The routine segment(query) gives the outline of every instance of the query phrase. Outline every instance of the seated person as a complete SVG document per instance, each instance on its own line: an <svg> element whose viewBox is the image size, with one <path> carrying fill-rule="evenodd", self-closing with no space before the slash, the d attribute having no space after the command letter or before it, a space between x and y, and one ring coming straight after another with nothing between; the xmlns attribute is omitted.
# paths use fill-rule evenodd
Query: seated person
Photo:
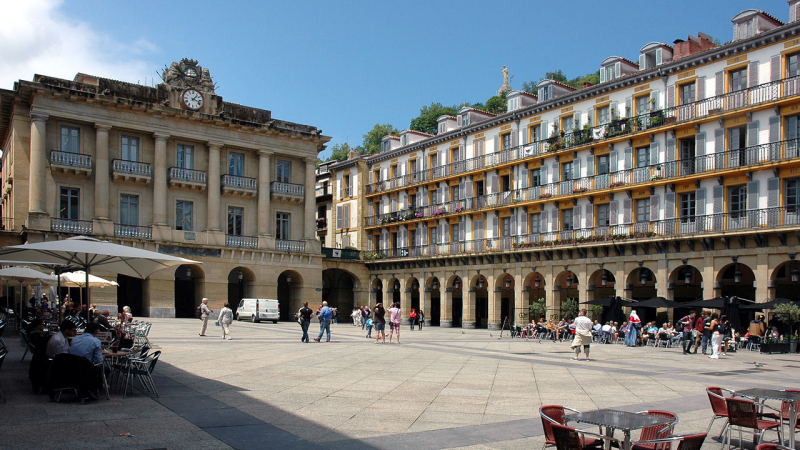
<svg viewBox="0 0 800 450"><path fill-rule="evenodd" d="M530 323L528 323L523 331L523 337L529 338L533 336L534 334L535 324L533 319L531 319Z"/></svg>
<svg viewBox="0 0 800 450"><path fill-rule="evenodd" d="M86 327L84 333L74 338L68 352L73 355L80 356L85 358L94 364L100 364L103 362L102 347L100 340L96 337L99 332L99 325L96 323L89 323Z"/></svg>
<svg viewBox="0 0 800 450"><path fill-rule="evenodd" d="M560 339L564 337L568 332L568 327L569 325L565 318L562 318L560 322L558 324L556 328L556 335L555 339Z"/></svg>
<svg viewBox="0 0 800 450"><path fill-rule="evenodd" d="M71 320L64 319L60 325L60 331L50 338L47 344L45 355L48 359L53 359L57 354L68 353L70 346L68 339L74 337L76 334L76 326Z"/></svg>
<svg viewBox="0 0 800 450"><path fill-rule="evenodd" d="M601 331L600 336L601 340L605 340L606 342L611 338L612 332L612 328L611 322L607 322L606 324L601 327Z"/></svg>
<svg viewBox="0 0 800 450"><path fill-rule="evenodd" d="M538 337L540 338L545 335L546 335L548 331L547 324L544 317L542 317L538 323L536 327L536 332L534 336L534 337Z"/></svg>
<svg viewBox="0 0 800 450"><path fill-rule="evenodd" d="M45 329L44 322L37 318L32 321L28 328L28 339L32 348L32 354L31 363L29 367L29 378L35 393L39 392L40 387L43 387L46 381L46 376L49 366L48 358L45 356L48 342L51 336Z"/></svg>
<svg viewBox="0 0 800 450"><path fill-rule="evenodd" d="M643 345L646 345L646 340L649 339L657 339L658 335L658 328L655 321L649 323L649 325L646 330L647 335L647 339L643 338Z"/></svg>

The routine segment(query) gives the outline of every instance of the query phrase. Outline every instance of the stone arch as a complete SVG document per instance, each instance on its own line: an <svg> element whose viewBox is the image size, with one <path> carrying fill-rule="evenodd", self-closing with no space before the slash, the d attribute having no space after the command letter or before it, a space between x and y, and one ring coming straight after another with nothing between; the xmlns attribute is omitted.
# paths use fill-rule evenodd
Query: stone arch
<svg viewBox="0 0 800 450"><path fill-rule="evenodd" d="M199 265L190 264L192 265L182 265L177 268L174 273L174 297L175 317L181 318L195 317L195 310L204 296L204 283L205 273ZM128 291L131 289L124 289L123 290Z"/></svg>
<svg viewBox="0 0 800 450"><path fill-rule="evenodd" d="M303 278L299 272L292 270L285 270L280 273L277 278L277 295L280 307L279 312L281 321L292 320L291 316L293 312L297 311L302 303L302 299L299 292L303 285Z"/></svg>
<svg viewBox="0 0 800 450"><path fill-rule="evenodd" d="M403 285L399 278L395 277L390 277L385 287L387 293L391 293L391 296L386 298L386 299L390 304L387 305L387 302L384 302L384 306L388 309L394 303L400 303L400 291Z"/></svg>
<svg viewBox="0 0 800 450"><path fill-rule="evenodd" d="M355 290L358 286L358 278L349 271L344 270L337 268L323 270L322 275L322 300L328 302L329 307L338 309L338 316L339 320L348 320L353 308L357 306Z"/></svg>
<svg viewBox="0 0 800 450"><path fill-rule="evenodd" d="M625 297L637 300L646 300L658 296L657 285L658 281L655 272L650 268L645 265L642 265L629 272L626 278L625 293Z"/></svg>
<svg viewBox="0 0 800 450"><path fill-rule="evenodd" d="M529 322L531 319L538 320L538 317L531 317L530 308L534 301L544 298L547 303L547 290L544 276L540 273L535 271L531 271L523 278L522 293L524 310L518 312L518 316L523 313L526 322Z"/></svg>
<svg viewBox="0 0 800 450"><path fill-rule="evenodd" d="M489 310L489 291L490 287L487 277L481 274L475 274L470 281L470 289L469 296L474 299L473 307L474 305L475 328L488 328Z"/></svg>
<svg viewBox="0 0 800 450"><path fill-rule="evenodd" d="M230 270L227 277L227 302L233 311L235 317L240 301L244 298L251 298L255 297L254 284L256 278L254 272L249 268L242 266L238 266Z"/></svg>
<svg viewBox="0 0 800 450"><path fill-rule="evenodd" d="M737 296L745 299L752 300L756 300L755 276L754 272L747 264L740 262L733 262L726 265L719 270L716 275L716 287L720 296ZM741 273L741 281L737 284L735 279L737 270Z"/></svg>
<svg viewBox="0 0 800 450"><path fill-rule="evenodd" d="M604 268L599 268L590 274L587 281L587 293L588 301L609 297L616 296L618 287L616 279L613 272ZM608 312L608 308L603 308L602 311L598 308L589 308L587 305L587 314L594 320L602 320Z"/></svg>
<svg viewBox="0 0 800 450"><path fill-rule="evenodd" d="M792 271L796 278L800 279L800 263L792 260L788 260L780 264L774 269L770 275L770 280L774 290L774 298L786 298L794 300L800 299L800 291L797 290L798 282L792 280Z"/></svg>
<svg viewBox="0 0 800 450"><path fill-rule="evenodd" d="M668 282L668 286L672 293L672 300L680 302L688 302L702 299L703 293L702 285L703 281L702 272L692 265L687 264L676 267L669 275ZM687 274L688 276L688 284L687 281Z"/></svg>

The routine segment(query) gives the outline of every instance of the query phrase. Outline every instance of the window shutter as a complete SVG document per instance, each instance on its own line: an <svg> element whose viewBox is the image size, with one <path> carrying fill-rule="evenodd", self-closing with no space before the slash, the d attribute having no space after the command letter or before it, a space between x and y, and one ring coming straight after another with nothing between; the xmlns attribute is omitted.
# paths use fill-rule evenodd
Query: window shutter
<svg viewBox="0 0 800 450"><path fill-rule="evenodd" d="M511 147L514 148L518 146L519 144L519 140L518 138L519 134L518 130L516 130L512 129L511 134Z"/></svg>
<svg viewBox="0 0 800 450"><path fill-rule="evenodd" d="M650 196L650 221L659 221L659 204L660 196L657 194Z"/></svg>
<svg viewBox="0 0 800 450"><path fill-rule="evenodd" d="M748 68L748 87L756 87L759 83L759 76L758 72L759 66L759 61L754 61L749 63Z"/></svg>
<svg viewBox="0 0 800 450"><path fill-rule="evenodd" d="M494 138L494 151L495 153L500 151L500 140L499 135L495 135Z"/></svg>
<svg viewBox="0 0 800 450"><path fill-rule="evenodd" d="M466 178L465 183L465 198L472 198L474 195L471 176L470 176Z"/></svg>
<svg viewBox="0 0 800 450"><path fill-rule="evenodd" d="M552 211L550 215L550 230L555 231L559 230L558 229L559 214L559 210L556 206Z"/></svg>
<svg viewBox="0 0 800 450"><path fill-rule="evenodd" d="M498 237L499 219L496 213L492 213L492 237L494 238Z"/></svg>
<svg viewBox="0 0 800 450"><path fill-rule="evenodd" d="M350 193L350 197L356 197L356 193L353 190L353 186L355 175L353 174L351 174L348 180L348 188Z"/></svg>
<svg viewBox="0 0 800 450"><path fill-rule="evenodd" d="M652 111L656 111L661 109L660 95L660 91L654 89L651 93L650 98L652 101Z"/></svg>
<svg viewBox="0 0 800 450"><path fill-rule="evenodd" d="M639 57L639 70L645 70L646 68L646 59L645 54L640 54Z"/></svg>
<svg viewBox="0 0 800 450"><path fill-rule="evenodd" d="M525 207L519 209L518 213L519 215L519 222L520 234L524 236L528 234L528 217Z"/></svg>
<svg viewBox="0 0 800 450"><path fill-rule="evenodd" d="M759 180L755 180L747 183L747 210L754 210L758 209L759 189Z"/></svg>
<svg viewBox="0 0 800 450"><path fill-rule="evenodd" d="M611 226L614 226L618 224L618 202L616 201L612 201L609 205L609 222Z"/></svg>
<svg viewBox="0 0 800 450"><path fill-rule="evenodd" d="M462 220L459 224L459 235L458 239L462 242L466 241L466 221Z"/></svg>
<svg viewBox="0 0 800 450"><path fill-rule="evenodd" d="M662 64L663 60L663 51L661 48L657 48L655 52L655 58L656 62L655 62L657 66Z"/></svg>
<svg viewBox="0 0 800 450"><path fill-rule="evenodd" d="M649 155L649 164L654 166L658 164L659 160L659 144L658 142L654 142L650 144Z"/></svg>
<svg viewBox="0 0 800 450"><path fill-rule="evenodd" d="M581 129L581 113L580 111L576 111L573 115L573 127L576 131Z"/></svg>
<svg viewBox="0 0 800 450"><path fill-rule="evenodd" d="M510 233L512 236L518 234L517 223L517 212L518 211L514 210L510 218Z"/></svg>
<svg viewBox="0 0 800 450"><path fill-rule="evenodd" d="M625 198L627 199L623 199L623 223L628 224L632 223L632 199Z"/></svg>
<svg viewBox="0 0 800 450"><path fill-rule="evenodd" d="M580 178L581 178L581 160L577 158L573 160L572 171L573 169L573 179L576 180Z"/></svg>
<svg viewBox="0 0 800 450"><path fill-rule="evenodd" d="M465 145L461 144L460 143L458 150L458 160L460 161L464 161L466 158L466 154Z"/></svg>
<svg viewBox="0 0 800 450"><path fill-rule="evenodd" d="M337 178L337 189L339 193L339 198L342 199L344 198L344 194L345 194L344 190L342 186L342 180L341 178Z"/></svg>
<svg viewBox="0 0 800 450"><path fill-rule="evenodd" d="M552 182L554 183L559 181L559 165L557 162L552 164Z"/></svg>
<svg viewBox="0 0 800 450"><path fill-rule="evenodd" d="M427 245L428 243L428 225L423 223L422 227L421 240L421 245Z"/></svg>
<svg viewBox="0 0 800 450"><path fill-rule="evenodd" d="M529 129L526 127L524 128L523 129L521 134L522 136L522 145L524 145L528 144L529 133Z"/></svg>
<svg viewBox="0 0 800 450"><path fill-rule="evenodd" d="M770 62L770 81L776 81L780 79L781 57L780 55L776 55L771 57Z"/></svg>
<svg viewBox="0 0 800 450"><path fill-rule="evenodd" d="M343 211L344 213L344 217L343 228L351 228L351 217L350 212L351 206L352 205L349 204L345 205Z"/></svg>
<svg viewBox="0 0 800 450"><path fill-rule="evenodd" d="M774 178L770 178L767 180L768 194L768 208L779 208L780 179L776 177Z"/></svg>
<svg viewBox="0 0 800 450"><path fill-rule="evenodd" d="M609 154L609 166L610 166L609 170L612 174L613 173L618 171L618 165L617 152L612 150Z"/></svg>
<svg viewBox="0 0 800 450"><path fill-rule="evenodd" d="M769 160L775 161L779 159L780 155L779 150L780 152L780 132L781 116L773 116L769 118L769 133L770 153Z"/></svg>
<svg viewBox="0 0 800 450"><path fill-rule="evenodd" d="M701 132L696 134L695 139L696 137L696 147L695 151L697 157L702 156L706 154L705 147L706 140L706 136L705 132Z"/></svg>
<svg viewBox="0 0 800 450"><path fill-rule="evenodd" d="M747 143L748 147L753 147L758 145L759 121L753 121L748 123L747 128L748 137L747 135Z"/></svg>
<svg viewBox="0 0 800 450"><path fill-rule="evenodd" d="M632 116L634 115L633 106L633 101L632 97L627 97L625 101L626 109L626 116ZM636 114L642 114L643 112L641 111L637 111Z"/></svg>
<svg viewBox="0 0 800 450"><path fill-rule="evenodd" d="M698 77L696 81L696 100L699 101L705 99L706 76L701 76L703 77Z"/></svg>
<svg viewBox="0 0 800 450"><path fill-rule="evenodd" d="M521 188L526 188L528 187L529 179L528 171L525 167L520 167L519 174L520 184Z"/></svg>
<svg viewBox="0 0 800 450"><path fill-rule="evenodd" d="M630 147L626 147L624 150L624 168L625 170L632 169L633 167L633 149Z"/></svg>
<svg viewBox="0 0 800 450"><path fill-rule="evenodd" d="M368 251L372 252L373 250L373 239L368 239L367 241Z"/></svg>
<svg viewBox="0 0 800 450"><path fill-rule="evenodd" d="M724 190L724 186L718 185L713 187L713 214L722 214L723 212Z"/></svg>
<svg viewBox="0 0 800 450"><path fill-rule="evenodd" d="M675 192L667 192L665 195L665 219L675 219Z"/></svg>
<svg viewBox="0 0 800 450"><path fill-rule="evenodd" d="M706 215L706 188L700 188L695 191L696 199L696 216L702 216Z"/></svg>
<svg viewBox="0 0 800 450"><path fill-rule="evenodd" d="M594 226L593 217L594 205L592 204L586 204L585 207L585 218L586 228L593 228Z"/></svg>
<svg viewBox="0 0 800 450"><path fill-rule="evenodd" d="M422 170L425 171L428 169L428 159L429 158L425 157L424 152L422 158ZM425 175L427 175L426 173Z"/></svg>
<svg viewBox="0 0 800 450"><path fill-rule="evenodd" d="M405 199L406 193L404 192L400 192L399 197L399 203L398 207L400 211L401 210L405 209L405 205L406 203Z"/></svg>
<svg viewBox="0 0 800 450"><path fill-rule="evenodd" d="M616 102L612 102L609 107L609 120L620 117L618 107L618 103Z"/></svg>
<svg viewBox="0 0 800 450"><path fill-rule="evenodd" d="M336 228L338 229L342 229L342 206L337 206L336 209Z"/></svg>
<svg viewBox="0 0 800 450"><path fill-rule="evenodd" d="M459 199L462 199L466 198L466 183L465 179L462 179L459 184Z"/></svg>
<svg viewBox="0 0 800 450"><path fill-rule="evenodd" d="M602 67L600 71L600 83L604 83L606 80L606 68L604 67Z"/></svg>
<svg viewBox="0 0 800 450"><path fill-rule="evenodd" d="M666 140L666 155L665 162L671 162L676 160L676 141L673 137Z"/></svg>
<svg viewBox="0 0 800 450"><path fill-rule="evenodd" d="M492 188L492 193L498 193L499 191L499 177L497 173L493 173L492 176L491 184Z"/></svg>
<svg viewBox="0 0 800 450"><path fill-rule="evenodd" d="M587 155L586 158L587 173L587 177L595 176L594 175L594 156L592 155Z"/></svg>
<svg viewBox="0 0 800 450"><path fill-rule="evenodd" d="M541 126L540 140L548 139L549 135L549 131L548 122L546 121L542 121Z"/></svg>
<svg viewBox="0 0 800 450"><path fill-rule="evenodd" d="M573 208L573 229L578 229L585 228L582 226L581 219L581 208L580 206L576 206L574 207Z"/></svg>
<svg viewBox="0 0 800 450"><path fill-rule="evenodd" d="M615 78L619 78L621 74L621 64L619 61L614 64Z"/></svg>
<svg viewBox="0 0 800 450"><path fill-rule="evenodd" d="M720 153L724 152L724 128L716 128L715 132L714 153Z"/></svg>
<svg viewBox="0 0 800 450"><path fill-rule="evenodd" d="M392 197L391 200L391 212L393 213L397 211L397 199L396 197Z"/></svg>
<svg viewBox="0 0 800 450"><path fill-rule="evenodd" d="M670 85L666 87L667 91L667 103L666 108L670 108L675 106L675 85Z"/></svg>
<svg viewBox="0 0 800 450"><path fill-rule="evenodd" d="M440 243L444 244L449 242L450 232L449 227L447 223L447 221L443 221L440 225L439 227L442 230Z"/></svg>
<svg viewBox="0 0 800 450"><path fill-rule="evenodd" d="M541 232L545 232L549 231L548 211L544 210L540 213L540 228Z"/></svg>
<svg viewBox="0 0 800 450"><path fill-rule="evenodd" d="M543 185L548 183L547 179L548 177L548 170L547 166L543 164L539 169L540 173L540 185Z"/></svg>
<svg viewBox="0 0 800 450"><path fill-rule="evenodd" d="M715 73L715 94L716 96L720 96L724 94L724 81L723 72L721 71Z"/></svg>

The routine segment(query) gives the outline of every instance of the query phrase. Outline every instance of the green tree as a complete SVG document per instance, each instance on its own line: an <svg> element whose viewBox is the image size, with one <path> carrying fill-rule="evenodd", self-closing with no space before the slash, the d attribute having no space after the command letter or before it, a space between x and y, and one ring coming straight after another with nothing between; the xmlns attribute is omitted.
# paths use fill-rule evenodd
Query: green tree
<svg viewBox="0 0 800 450"><path fill-rule="evenodd" d="M485 111L495 114L501 114L507 111L507 106L506 101L502 97L498 96L493 96L486 101L484 108Z"/></svg>
<svg viewBox="0 0 800 450"><path fill-rule="evenodd" d="M773 312L775 317L783 323L789 325L790 329L790 336L794 331L794 325L800 321L800 307L792 303L784 303L776 306Z"/></svg>
<svg viewBox="0 0 800 450"><path fill-rule="evenodd" d="M524 91L532 94L536 94L537 92L537 82L533 81L527 81L522 83L522 87Z"/></svg>
<svg viewBox="0 0 800 450"><path fill-rule="evenodd" d="M546 317L547 311L547 307L545 298L539 298L541 299L534 300L529 307L530 319L537 320L541 317Z"/></svg>
<svg viewBox="0 0 800 450"><path fill-rule="evenodd" d="M528 81L522 83L523 90L532 94L537 94L537 89L536 87L538 83L546 79L550 79L569 85L578 89L583 88L583 83L588 82L594 84L598 84L600 78L599 71L582 76L577 77L571 80L567 78L561 69L551 72L547 72L545 76L537 81Z"/></svg>
<svg viewBox="0 0 800 450"><path fill-rule="evenodd" d="M438 118L444 115L456 116L458 112L456 106L450 106L446 107L439 103L432 102L429 106L423 106L420 110L420 115L410 121L410 129L430 134L436 134L438 130Z"/></svg>
<svg viewBox="0 0 800 450"><path fill-rule="evenodd" d="M591 308L593 319L598 320L602 319L603 310L604 312L604 307L601 305L592 305Z"/></svg>
<svg viewBox="0 0 800 450"><path fill-rule="evenodd" d="M363 148L361 147L351 148L348 143L344 143L340 144L335 144L332 148L331 154L326 161L343 161L347 159L348 155L351 150L356 150L359 154L363 154Z"/></svg>
<svg viewBox="0 0 800 450"><path fill-rule="evenodd" d="M579 305L577 299L572 298L568 298L561 302L561 316L569 320L577 316L578 310Z"/></svg>
<svg viewBox="0 0 800 450"><path fill-rule="evenodd" d="M363 135L364 140L363 143L363 150L362 154L366 154L370 155L379 153L381 141L384 137L390 134L397 135L397 130L390 124L376 124L369 132Z"/></svg>

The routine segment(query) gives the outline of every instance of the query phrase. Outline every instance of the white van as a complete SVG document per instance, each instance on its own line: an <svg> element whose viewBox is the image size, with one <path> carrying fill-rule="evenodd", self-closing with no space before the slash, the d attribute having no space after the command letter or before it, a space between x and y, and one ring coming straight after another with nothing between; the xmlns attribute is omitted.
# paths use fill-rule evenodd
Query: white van
<svg viewBox="0 0 800 450"><path fill-rule="evenodd" d="M258 323L262 320L270 320L274 323L278 323L280 309L278 300L272 299L258 299L246 298L241 300L237 308L236 316L237 320L250 320L255 323Z"/></svg>

